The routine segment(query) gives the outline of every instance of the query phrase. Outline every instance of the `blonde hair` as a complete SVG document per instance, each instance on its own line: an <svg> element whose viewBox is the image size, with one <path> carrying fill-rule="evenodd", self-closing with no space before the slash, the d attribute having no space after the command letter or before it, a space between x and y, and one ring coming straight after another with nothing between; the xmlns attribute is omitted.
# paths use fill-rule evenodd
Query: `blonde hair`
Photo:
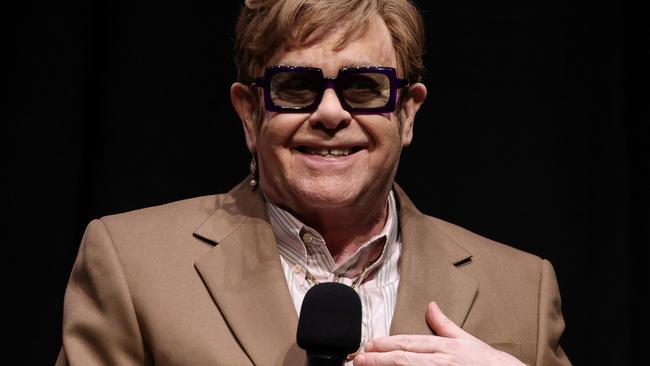
<svg viewBox="0 0 650 366"><path fill-rule="evenodd" d="M235 58L239 81L247 84L261 74L268 61L277 51L279 47L300 45L315 41L327 35L332 30L341 26L345 27L342 38L338 42L338 46L343 46L350 37L358 31L364 32L367 28L370 20L375 14L379 15L388 27L396 54L398 74L412 82L420 81L424 68L422 58L424 50L424 25L418 9L408 0L245 0L245 4L241 9L239 18L236 25Z"/></svg>

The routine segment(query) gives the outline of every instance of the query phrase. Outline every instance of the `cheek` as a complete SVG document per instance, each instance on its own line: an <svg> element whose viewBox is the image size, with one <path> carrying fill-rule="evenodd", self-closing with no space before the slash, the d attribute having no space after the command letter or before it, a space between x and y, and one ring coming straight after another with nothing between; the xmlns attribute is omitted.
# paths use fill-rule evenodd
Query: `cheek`
<svg viewBox="0 0 650 366"><path fill-rule="evenodd" d="M280 145L285 138L284 135L287 133L283 131L282 126L283 126L282 121L277 121L272 118L265 118L262 122L258 136L258 146L260 146L260 150L265 154L270 154L274 146Z"/></svg>
<svg viewBox="0 0 650 366"><path fill-rule="evenodd" d="M303 119L299 115L291 114L283 114L267 112L261 126L258 136L257 142L260 162L263 167L268 167L271 169L277 169L279 165L288 165L288 160L291 154L290 146L293 136L302 124Z"/></svg>
<svg viewBox="0 0 650 366"><path fill-rule="evenodd" d="M399 122L398 118L393 113L374 116L374 120L367 120L362 122L361 124L364 129L365 133L369 136L372 141L372 143L376 148L392 150L401 146L401 136Z"/></svg>
<svg viewBox="0 0 650 366"><path fill-rule="evenodd" d="M286 145L301 126L302 126L306 119L305 115L301 114L269 112L267 111L260 130L260 135L264 138L269 139L269 143L273 145L281 143L282 145Z"/></svg>

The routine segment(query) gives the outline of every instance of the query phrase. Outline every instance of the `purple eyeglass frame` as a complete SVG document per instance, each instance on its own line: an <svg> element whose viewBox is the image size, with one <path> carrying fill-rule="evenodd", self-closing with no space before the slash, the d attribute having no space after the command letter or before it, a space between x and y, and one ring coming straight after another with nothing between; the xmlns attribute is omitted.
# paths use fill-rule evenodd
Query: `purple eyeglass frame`
<svg viewBox="0 0 650 366"><path fill-rule="evenodd" d="M322 99L324 92L327 88L334 88L343 109L352 113L361 114L366 114L389 113L395 110L397 95L397 89L409 86L409 81L405 79L399 79L396 75L396 69L391 67L376 67L370 66L345 68L341 68L336 77L324 77L321 69L313 67L291 66L281 66L266 67L264 76L255 79L251 86L263 88L265 110L273 112L296 113L314 112L318 107ZM390 85L390 94L387 103L383 107L363 108L356 108L349 105L342 96L338 88L337 82L344 74L367 73L370 72L382 74L388 77ZM309 72L318 74L323 81L322 86L312 104L304 107L289 107L276 105L271 98L270 82L273 76L281 72Z"/></svg>

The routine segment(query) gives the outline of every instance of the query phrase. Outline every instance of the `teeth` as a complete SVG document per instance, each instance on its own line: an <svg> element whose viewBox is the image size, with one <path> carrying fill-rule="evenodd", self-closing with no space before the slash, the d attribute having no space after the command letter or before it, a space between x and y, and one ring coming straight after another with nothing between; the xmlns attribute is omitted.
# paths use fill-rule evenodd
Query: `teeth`
<svg viewBox="0 0 650 366"><path fill-rule="evenodd" d="M330 149L330 155L341 155L345 156L349 155L350 151L349 149Z"/></svg>
<svg viewBox="0 0 650 366"><path fill-rule="evenodd" d="M327 157L328 156L348 156L350 153L350 149L316 149L308 148L307 151L310 154L323 156Z"/></svg>

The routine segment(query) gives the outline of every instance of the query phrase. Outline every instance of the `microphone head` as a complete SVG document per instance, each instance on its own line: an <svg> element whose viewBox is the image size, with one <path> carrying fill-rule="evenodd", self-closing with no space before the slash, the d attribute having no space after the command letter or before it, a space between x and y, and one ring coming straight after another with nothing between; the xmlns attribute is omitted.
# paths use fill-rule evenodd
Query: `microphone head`
<svg viewBox="0 0 650 366"><path fill-rule="evenodd" d="M361 342L361 322L362 314L360 298L354 289L341 283L330 282L315 285L307 292L302 303L297 332L297 342L300 347L307 351L308 355L316 355L335 356L344 358L348 355L357 351Z"/></svg>

